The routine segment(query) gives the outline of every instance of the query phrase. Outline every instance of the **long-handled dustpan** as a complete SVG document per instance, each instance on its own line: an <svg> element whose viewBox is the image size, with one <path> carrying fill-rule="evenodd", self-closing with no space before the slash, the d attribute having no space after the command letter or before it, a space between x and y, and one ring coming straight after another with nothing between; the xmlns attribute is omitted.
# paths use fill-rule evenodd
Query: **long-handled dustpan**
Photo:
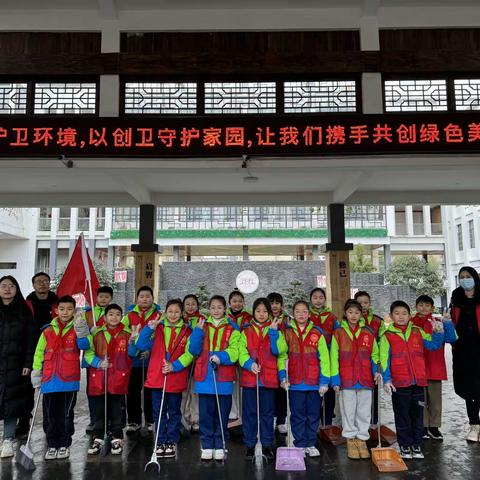
<svg viewBox="0 0 480 480"><path fill-rule="evenodd" d="M325 425L325 416L326 418L325 409L325 395L322 402L322 412L323 420L322 425L319 430L319 436L321 440L332 445L337 446L346 443L346 439L342 435L342 430L339 426L331 425Z"/></svg>
<svg viewBox="0 0 480 480"><path fill-rule="evenodd" d="M146 423L144 401L145 395L145 360L142 360L142 382L141 397L142 419L142 425L140 431L140 435L143 439L151 435L149 431Z"/></svg>
<svg viewBox="0 0 480 480"><path fill-rule="evenodd" d="M17 454L15 459L16 463L22 466L25 470L30 471L36 470L35 464L33 458L33 453L30 447L31 436L32 434L33 428L41 394L40 388L38 388L38 392L34 408L30 426L26 444L21 446Z"/></svg>
<svg viewBox="0 0 480 480"><path fill-rule="evenodd" d="M253 460L257 469L263 469L263 462L268 460L264 454L263 455L263 450L261 441L260 437L261 433L260 428L260 411L259 388L259 375L257 372L256 377L256 396L257 418L257 442L255 446L255 451Z"/></svg>
<svg viewBox="0 0 480 480"><path fill-rule="evenodd" d="M408 468L398 451L391 447L382 447L381 442L381 433L380 429L381 417L381 407L380 403L381 397L381 390L382 386L379 382L378 395L378 429L377 433L378 439L378 446L371 449L371 455L372 461L380 472L392 472L407 471Z"/></svg>
<svg viewBox="0 0 480 480"><path fill-rule="evenodd" d="M287 446L277 448L276 455L276 470L285 471L302 471L306 470L303 448L298 448L293 446L293 442L290 421L290 409L288 385L288 359L286 369L287 373L286 380L287 416L286 422L287 424Z"/></svg>
<svg viewBox="0 0 480 480"><path fill-rule="evenodd" d="M385 425L381 425L377 417L376 422L374 417L375 403L378 403L378 393L379 387L378 383L375 387L375 393L374 398L372 402L372 406L371 413L372 423L376 423L380 425L380 438L382 442L392 445L397 442L397 436L395 432L391 429ZM378 440L378 428L371 426L369 429L369 435L372 440ZM378 371L380 372L381 367L378 363ZM379 408L377 404L377 413Z"/></svg>
<svg viewBox="0 0 480 480"><path fill-rule="evenodd" d="M214 388L217 406L218 415L220 426L222 440L222 444L223 454L222 463L225 463L227 452L225 439L225 435L222 416L218 391L216 374L217 364L211 360L212 374L214 384Z"/></svg>

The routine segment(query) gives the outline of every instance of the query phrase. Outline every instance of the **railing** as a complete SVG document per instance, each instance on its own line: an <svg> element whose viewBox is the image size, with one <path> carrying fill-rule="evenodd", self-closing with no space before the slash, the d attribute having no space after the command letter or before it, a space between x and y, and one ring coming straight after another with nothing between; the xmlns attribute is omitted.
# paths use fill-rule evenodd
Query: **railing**
<svg viewBox="0 0 480 480"><path fill-rule="evenodd" d="M105 229L105 219L104 217L100 217L96 219L96 230L99 231L104 231Z"/></svg>
<svg viewBox="0 0 480 480"><path fill-rule="evenodd" d="M77 230L80 231L88 231L89 229L89 218L78 218L77 221Z"/></svg>
<svg viewBox="0 0 480 480"><path fill-rule="evenodd" d="M323 207L242 207L184 208L160 208L157 212L157 229L164 230L183 230L187 229L200 230L235 230L256 229L265 230L288 229L327 229L327 209ZM385 206L356 206L346 208L345 215L346 228L386 228ZM139 216L138 209L115 209L113 215L113 229L124 230L138 229Z"/></svg>
<svg viewBox="0 0 480 480"><path fill-rule="evenodd" d="M443 235L443 232L442 223L432 223L431 226L431 231L432 235Z"/></svg>
<svg viewBox="0 0 480 480"><path fill-rule="evenodd" d="M61 231L69 231L70 229L70 217L66 218L61 218L63 217L59 218L59 225L58 230Z"/></svg>
<svg viewBox="0 0 480 480"><path fill-rule="evenodd" d="M51 218L39 218L39 225L38 227L39 231L49 231L51 230L51 226L52 220Z"/></svg>

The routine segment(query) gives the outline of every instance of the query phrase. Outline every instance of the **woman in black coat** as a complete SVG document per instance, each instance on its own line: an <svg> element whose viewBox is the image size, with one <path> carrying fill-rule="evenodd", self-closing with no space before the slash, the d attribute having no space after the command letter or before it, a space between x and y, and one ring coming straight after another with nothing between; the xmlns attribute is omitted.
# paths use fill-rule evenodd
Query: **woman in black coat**
<svg viewBox="0 0 480 480"><path fill-rule="evenodd" d="M0 279L0 420L4 420L4 431L2 448L0 454L1 458L7 458L13 456L13 442L17 419L23 415L28 408L28 404L30 384L30 372L32 367L34 350L34 328L32 315L22 295L17 281L11 276L5 276Z"/></svg>
<svg viewBox="0 0 480 480"><path fill-rule="evenodd" d="M451 314L458 337L457 341L453 344L453 376L455 392L466 401L467 412L469 419L470 429L465 440L476 442L480 441L480 327L480 279L478 273L471 267L462 267L459 272L459 287L453 291L451 302Z"/></svg>

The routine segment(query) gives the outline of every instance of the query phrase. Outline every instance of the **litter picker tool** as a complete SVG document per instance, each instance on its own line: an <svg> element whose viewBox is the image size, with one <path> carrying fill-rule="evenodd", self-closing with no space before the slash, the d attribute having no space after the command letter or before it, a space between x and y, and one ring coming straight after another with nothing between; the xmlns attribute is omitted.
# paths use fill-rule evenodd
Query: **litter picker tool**
<svg viewBox="0 0 480 480"><path fill-rule="evenodd" d="M167 375L166 373L164 376L164 381L163 385L161 401L159 415L157 420L155 440L153 446L153 450L152 455L150 461L146 464L144 468L145 473L150 467L155 466L159 475L161 468L158 460L156 451L160 428L163 409L165 395Z"/></svg>
<svg viewBox="0 0 480 480"><path fill-rule="evenodd" d="M105 388L104 397L104 433L103 444L101 448L101 455L105 457L109 453L111 449L111 441L110 437L108 433L108 378L108 368L104 368L104 390Z"/></svg>
<svg viewBox="0 0 480 480"><path fill-rule="evenodd" d="M21 465L25 470L29 471L33 471L36 467L33 458L33 453L30 447L31 437L41 394L40 388L38 388L38 393L36 399L30 426L28 436L25 445L22 445L17 453L15 460L17 464Z"/></svg>
<svg viewBox="0 0 480 480"><path fill-rule="evenodd" d="M145 404L144 400L145 392L145 361L143 358L142 363L142 384L141 395L142 417L142 426L140 430L140 436L144 438L149 436L150 432L149 431L146 423L145 412L144 404Z"/></svg>
<svg viewBox="0 0 480 480"><path fill-rule="evenodd" d="M256 397L257 419L257 441L255 447L254 459L255 467L258 469L263 469L263 460L267 461L266 457L263 453L262 443L260 437L261 433L260 424L260 402L259 397L260 399L259 392L259 373L256 373Z"/></svg>
<svg viewBox="0 0 480 480"><path fill-rule="evenodd" d="M220 408L220 404L217 385L216 373L217 365L215 362L211 361L215 393L218 413L221 432L222 440L223 455L223 459L222 462L224 463L227 452L226 447L224 430L223 425L221 412Z"/></svg>

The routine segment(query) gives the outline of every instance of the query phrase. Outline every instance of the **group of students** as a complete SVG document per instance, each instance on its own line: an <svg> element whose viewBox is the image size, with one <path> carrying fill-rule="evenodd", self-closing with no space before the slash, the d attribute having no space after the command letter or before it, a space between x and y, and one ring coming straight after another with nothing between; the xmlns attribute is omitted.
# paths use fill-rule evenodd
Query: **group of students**
<svg viewBox="0 0 480 480"><path fill-rule="evenodd" d="M238 378L241 389L241 418L247 459L252 459L257 441L257 415L260 422L260 439L265 457L273 460L275 424L280 433L286 433L286 394L290 401L290 421L295 446L303 449L306 456L315 457L321 455L316 447L317 433L322 417L325 425L331 424L337 392L348 458L370 458L366 443L371 424L376 422L376 389L381 382L391 394L400 453L405 458L422 458L422 438L442 438L439 428L441 420L441 383L446 377L443 344L457 340L452 321L433 317L434 303L429 296L417 298L415 316L411 317L409 306L403 300L391 303L389 323L373 314L369 293L359 292L345 303L343 318L339 321L326 305L326 293L321 287L312 290L309 302L300 299L293 305L291 318L284 310L282 297L278 292L255 300L250 314L245 308L243 294L235 289L227 299L216 294L208 302L208 314L202 315L196 295L169 300L162 313L154 301L152 290L146 286L137 290L136 303L124 316L121 306L112 303L112 290L102 286L97 293L97 304L83 315L76 311L75 301L70 295L59 298L55 308L55 318L42 332L35 351L31 382L43 395L44 425L47 441L46 460L68 458L74 430L74 408L80 384L80 355L87 369L87 387L93 434L88 453L93 456L102 450L105 421L111 438L111 454L122 454L124 426L129 433L140 430L143 413L148 431L158 430L157 457L175 457L184 415L194 430L199 429L202 460L224 460L232 402L239 404L235 386ZM260 399L257 413L257 389ZM105 419L105 395L108 415Z"/></svg>

